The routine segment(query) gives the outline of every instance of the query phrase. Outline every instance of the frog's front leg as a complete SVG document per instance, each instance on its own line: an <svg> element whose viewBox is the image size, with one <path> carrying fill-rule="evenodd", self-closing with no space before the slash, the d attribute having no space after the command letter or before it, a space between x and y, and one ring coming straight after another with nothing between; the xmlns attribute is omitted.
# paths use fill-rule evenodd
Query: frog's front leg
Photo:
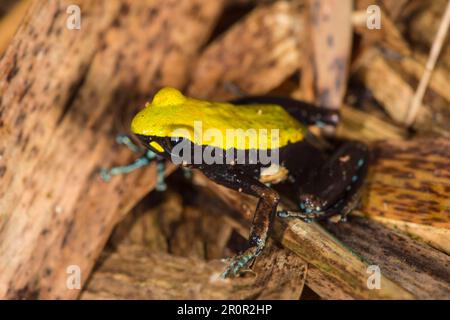
<svg viewBox="0 0 450 320"><path fill-rule="evenodd" d="M235 275L245 266L261 253L265 246L272 220L276 210L277 205L279 201L279 196L277 192L263 184L257 180L244 174L236 169L231 169L224 165L219 167L215 166L202 170L207 177L218 183L227 187L259 198L254 216L249 238L249 248L232 259L231 263L223 273L222 276L224 278L230 275Z"/></svg>
<svg viewBox="0 0 450 320"><path fill-rule="evenodd" d="M136 153L142 151L142 148L134 143L130 137L126 134L118 134L116 137L116 143L124 145L133 152Z"/></svg>
<svg viewBox="0 0 450 320"><path fill-rule="evenodd" d="M103 180L107 182L111 180L112 176L130 173L131 172L144 166L148 165L151 161L155 159L155 155L152 151L148 151L142 156L137 159L132 163L127 165L120 166L116 166L111 168L101 168L100 174Z"/></svg>
<svg viewBox="0 0 450 320"><path fill-rule="evenodd" d="M165 164L163 158L159 157L151 150L147 150L142 156L138 158L132 163L127 165L121 166L117 166L110 168L101 168L100 173L101 178L106 182L110 181L113 176L117 175L126 174L136 170L149 164L156 159L157 163L157 179L156 190L163 191L167 188L164 180ZM128 135L120 134L116 137L116 141L118 144L122 144L126 146L132 151L136 153L142 150L139 146L135 145Z"/></svg>
<svg viewBox="0 0 450 320"><path fill-rule="evenodd" d="M283 211L276 213L281 217L293 217L300 218L308 222L325 218L337 214L341 215L342 221L356 207L360 198L361 187L366 176L368 167L368 149L364 144L354 141L344 141L323 165L309 175L304 183L299 187L298 196L300 211L296 212Z"/></svg>

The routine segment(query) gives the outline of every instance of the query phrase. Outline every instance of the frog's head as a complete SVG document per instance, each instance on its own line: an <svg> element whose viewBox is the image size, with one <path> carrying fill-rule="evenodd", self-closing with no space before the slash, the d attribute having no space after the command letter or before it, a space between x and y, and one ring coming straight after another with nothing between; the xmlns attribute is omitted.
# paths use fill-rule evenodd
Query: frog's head
<svg viewBox="0 0 450 320"><path fill-rule="evenodd" d="M174 137L171 136L167 126L164 125L164 122L171 122L169 118L174 116L174 106L182 105L187 99L180 91L174 88L167 87L158 91L155 95L151 103L147 103L144 109L137 113L133 119L131 125L131 130L141 141L144 145L146 147L158 154L164 156L170 155L172 149L174 145Z"/></svg>

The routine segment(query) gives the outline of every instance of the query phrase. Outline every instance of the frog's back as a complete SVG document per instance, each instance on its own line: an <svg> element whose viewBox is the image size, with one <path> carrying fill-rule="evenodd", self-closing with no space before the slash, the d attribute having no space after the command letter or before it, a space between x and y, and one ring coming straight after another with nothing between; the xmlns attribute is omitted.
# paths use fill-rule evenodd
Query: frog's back
<svg viewBox="0 0 450 320"><path fill-rule="evenodd" d="M263 104L235 105L228 103L204 101L183 96L178 90L171 88L163 88L156 94L151 104L147 104L145 109L141 110L132 121L132 129L133 133L163 137L184 137L198 144L211 145L224 149L233 148L238 148L235 139L225 139L231 134L248 136L257 135L259 148L273 149L282 147L290 143L294 143L303 139L305 127L285 111L281 106L273 104ZM252 143L245 143L245 149L252 148ZM202 137L198 137L199 130L203 133ZM218 134L222 136L222 139L217 138Z"/></svg>

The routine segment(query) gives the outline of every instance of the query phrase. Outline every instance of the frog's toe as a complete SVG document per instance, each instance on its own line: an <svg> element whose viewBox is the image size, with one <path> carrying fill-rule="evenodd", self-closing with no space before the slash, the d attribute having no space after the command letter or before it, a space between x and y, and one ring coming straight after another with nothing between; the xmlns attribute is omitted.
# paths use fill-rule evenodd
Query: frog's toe
<svg viewBox="0 0 450 320"><path fill-rule="evenodd" d="M109 182L111 179L111 174L109 169L105 168L101 168L99 173L102 180L106 182Z"/></svg>
<svg viewBox="0 0 450 320"><path fill-rule="evenodd" d="M231 275L235 276L236 275L236 271L235 268L236 268L234 263L231 263L224 271L221 275L222 280L223 279L227 278Z"/></svg>
<svg viewBox="0 0 450 320"><path fill-rule="evenodd" d="M293 211L283 210L281 211L277 211L277 216L283 219L292 218L303 220L305 222L310 223L316 220L321 214L321 212L309 211Z"/></svg>
<svg viewBox="0 0 450 320"><path fill-rule="evenodd" d="M140 147L139 147L135 144L133 142L130 137L126 134L118 134L116 137L116 143L119 144L127 146L132 152L137 153L140 151Z"/></svg>
<svg viewBox="0 0 450 320"><path fill-rule="evenodd" d="M283 218L283 219L291 217L290 216L290 212L286 210L280 210L282 211L277 211L276 214L279 218Z"/></svg>
<svg viewBox="0 0 450 320"><path fill-rule="evenodd" d="M326 204L324 200L319 197L313 194L301 194L299 198L299 206L301 210L308 214L312 214L315 212L322 212Z"/></svg>
<svg viewBox="0 0 450 320"><path fill-rule="evenodd" d="M241 268L246 264L245 260L240 256L238 256L233 259L233 260L225 270L222 274L221 277L225 279L226 278L230 276L236 276Z"/></svg>
<svg viewBox="0 0 450 320"><path fill-rule="evenodd" d="M230 276L230 275L235 276L237 275L242 268L248 265L248 263L258 256L260 252L257 247L252 247L247 250L243 253L233 258L230 264L229 265L222 274L221 277L224 279Z"/></svg>

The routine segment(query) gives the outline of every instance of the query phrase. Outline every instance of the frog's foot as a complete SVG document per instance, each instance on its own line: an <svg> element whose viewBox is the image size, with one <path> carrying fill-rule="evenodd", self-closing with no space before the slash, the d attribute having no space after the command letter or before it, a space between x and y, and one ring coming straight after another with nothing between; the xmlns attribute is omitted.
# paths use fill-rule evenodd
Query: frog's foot
<svg viewBox="0 0 450 320"><path fill-rule="evenodd" d="M110 181L113 176L122 174L126 174L136 170L149 164L156 159L157 161L157 174L156 191L164 191L168 188L165 182L165 164L163 159L159 159L153 151L148 150L143 156L137 159L131 164L123 166L119 166L113 167L109 169L105 168L100 168L100 175L102 179L106 182Z"/></svg>
<svg viewBox="0 0 450 320"><path fill-rule="evenodd" d="M148 164L152 160L157 156L151 151L147 151L143 156L139 158L129 165L112 167L111 169L105 168L100 168L100 174L101 178L106 182L111 180L112 176L121 174L125 174L133 171ZM142 151L140 147L133 143L133 142L129 136L125 134L118 134L116 137L116 143L126 145L132 152L136 153Z"/></svg>
<svg viewBox="0 0 450 320"><path fill-rule="evenodd" d="M284 219L288 219L290 218L303 220L305 222L310 223L317 220L323 216L325 212L321 211L307 211L309 212L300 211L280 210L282 211L277 211L277 216Z"/></svg>
<svg viewBox="0 0 450 320"><path fill-rule="evenodd" d="M339 222L346 222L348 214L357 206L360 200L360 192L355 192L348 197L340 200L330 207L331 208L323 209L318 206L315 210L311 207L307 207L303 204L300 205L300 211L281 210L277 212L277 216L284 219L291 218L300 219L308 223L320 220L331 217L336 215L340 215L340 219Z"/></svg>
<svg viewBox="0 0 450 320"><path fill-rule="evenodd" d="M245 251L241 254L238 255L233 258L232 259L229 265L222 274L221 278L225 279L231 275L236 276L241 269L247 265L254 259L262 252L262 248L258 246L254 246L256 247L251 247Z"/></svg>
<svg viewBox="0 0 450 320"><path fill-rule="evenodd" d="M130 137L126 134L118 134L116 137L116 143L124 145L129 148L132 152L137 153L143 150L140 147L133 143L133 142Z"/></svg>
<svg viewBox="0 0 450 320"><path fill-rule="evenodd" d="M106 168L102 167L104 168L100 168L99 174L101 178L104 182L109 182L111 180L112 174L110 173L110 169Z"/></svg>
<svg viewBox="0 0 450 320"><path fill-rule="evenodd" d="M112 176L129 173L150 163L151 159L148 158L146 154L136 160L131 164L123 166L119 166L113 167L109 169L105 168L101 168L100 171L100 175L102 179L106 182L110 181L112 177Z"/></svg>
<svg viewBox="0 0 450 320"><path fill-rule="evenodd" d="M113 176L123 174L127 174L148 164L152 161L157 158L156 154L152 150L147 150L144 155L135 160L134 162L128 165L120 166L113 167L109 169L105 168L100 168L100 175L102 179L106 182L110 181ZM133 142L129 136L125 134L118 134L116 137L116 143L124 145L133 152L136 153L143 151L140 147L133 143ZM161 177L160 170L158 170L158 179L157 190L165 190L164 176ZM162 173L164 173L164 166L162 169Z"/></svg>

